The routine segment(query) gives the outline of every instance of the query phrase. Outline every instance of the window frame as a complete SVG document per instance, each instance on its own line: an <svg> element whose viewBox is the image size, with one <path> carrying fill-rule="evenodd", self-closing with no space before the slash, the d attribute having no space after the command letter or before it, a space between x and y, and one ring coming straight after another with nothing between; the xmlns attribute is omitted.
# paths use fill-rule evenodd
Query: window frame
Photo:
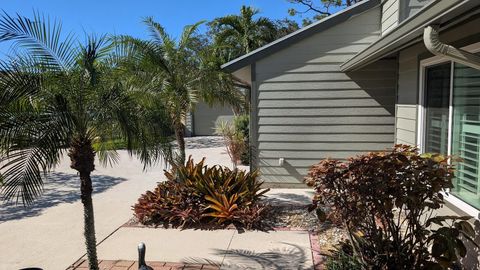
<svg viewBox="0 0 480 270"><path fill-rule="evenodd" d="M426 116L425 100L426 88L426 68L439 64L450 63L450 83L449 106L448 140L447 154L451 155L452 146L453 118L453 82L455 62L443 56L434 56L429 58L421 60L419 66L419 85L417 113L417 146L422 154L425 152ZM472 216L478 220L480 217L480 210L467 203L447 190L449 196L445 196L445 200L467 214ZM474 53L480 52L480 42L463 47L462 49Z"/></svg>

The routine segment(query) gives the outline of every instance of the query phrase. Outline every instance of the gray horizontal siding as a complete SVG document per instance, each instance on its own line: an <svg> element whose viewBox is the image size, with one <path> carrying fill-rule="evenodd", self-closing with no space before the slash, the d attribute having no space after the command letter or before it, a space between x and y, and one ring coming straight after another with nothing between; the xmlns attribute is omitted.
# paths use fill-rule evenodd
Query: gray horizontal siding
<svg viewBox="0 0 480 270"><path fill-rule="evenodd" d="M422 8L431 2L433 1L431 0L401 0L400 3L401 3L400 8L400 22L415 14L416 13ZM444 0L442 1L447 1L445 0Z"/></svg>
<svg viewBox="0 0 480 270"><path fill-rule="evenodd" d="M297 43L256 63L255 120L258 127L254 141L257 148L256 164L262 175L263 180L269 183L300 183L310 167L324 158L345 159L350 156L369 151L376 151L392 146L394 135L394 124L396 72L396 60L384 60L356 72L347 74L340 71L340 64L363 49L380 35L380 8L375 8L333 28ZM278 158L285 158L284 166L279 166Z"/></svg>
<svg viewBox="0 0 480 270"><path fill-rule="evenodd" d="M400 0L386 0L382 5L382 9L381 28L382 34L385 34L394 28L398 25L399 17L399 1L402 1Z"/></svg>
<svg viewBox="0 0 480 270"><path fill-rule="evenodd" d="M303 115L301 118L297 117L285 116L281 114L277 116L270 116L262 115L258 122L261 125L259 129L261 130L267 126L272 125L285 126L285 129L289 128L293 125L294 126L301 126L299 125L310 127L320 126L324 126L329 128L329 130L332 130L331 126L337 126L342 125L346 128L353 128L348 124L353 123L356 125L370 125L393 124L393 120L390 114L386 114L382 116L376 115L369 117L362 115L355 115L349 116L335 115L335 118L333 118L329 115L319 115L309 116Z"/></svg>
<svg viewBox="0 0 480 270"><path fill-rule="evenodd" d="M417 120L417 105L408 105L398 104L396 107L396 144L404 144L415 145L417 144L416 140Z"/></svg>

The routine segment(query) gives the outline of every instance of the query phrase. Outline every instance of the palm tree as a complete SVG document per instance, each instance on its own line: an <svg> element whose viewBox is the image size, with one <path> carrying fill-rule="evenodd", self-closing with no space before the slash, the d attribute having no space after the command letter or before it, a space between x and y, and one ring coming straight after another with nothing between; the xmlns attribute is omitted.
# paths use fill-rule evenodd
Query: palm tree
<svg viewBox="0 0 480 270"><path fill-rule="evenodd" d="M145 163L149 164L161 156L168 156L168 144L163 140L157 140L165 133L152 134L161 124L150 125L149 118L154 118L158 121L162 121L161 114L149 112L137 105L134 95L126 90L125 85L116 73L110 53L111 46L104 37L88 37L85 45L73 46L78 43L72 35L63 36L61 32L61 24L36 14L33 20L17 15L13 17L5 13L0 18L0 41L13 41L13 53L8 59L0 62L0 189L4 200L15 200L26 205L31 204L41 193L46 173L58 164L63 154L68 154L73 169L77 171L80 179L81 199L84 209L84 232L86 247L90 269L98 269L92 197L93 191L91 173L95 168L94 160L97 154L102 163L115 162L119 156L110 142L117 140L124 141L127 149L130 153L135 149Z"/></svg>
<svg viewBox="0 0 480 270"><path fill-rule="evenodd" d="M196 23L185 27L178 41L168 35L162 26L150 17L143 20L150 33L151 40L144 40L128 36L117 36L113 38L123 54L123 61L121 65L131 83L151 98L161 100L169 115L170 122L175 134L179 152L175 159L173 166L185 164L185 123L187 115L194 109L199 99L211 105L215 103L229 104L237 107L243 100L241 92L235 89L230 75L223 73L220 68L221 62L215 58L215 48L205 44L196 34L196 30L203 22Z"/></svg>
<svg viewBox="0 0 480 270"><path fill-rule="evenodd" d="M215 39L215 43L221 45L229 45L231 52L229 56L229 60L250 52L262 46L275 40L277 36L276 31L275 23L265 17L253 18L259 14L259 10L252 7L242 6L240 11L240 15L230 15L213 20L210 25L212 29L211 32Z"/></svg>

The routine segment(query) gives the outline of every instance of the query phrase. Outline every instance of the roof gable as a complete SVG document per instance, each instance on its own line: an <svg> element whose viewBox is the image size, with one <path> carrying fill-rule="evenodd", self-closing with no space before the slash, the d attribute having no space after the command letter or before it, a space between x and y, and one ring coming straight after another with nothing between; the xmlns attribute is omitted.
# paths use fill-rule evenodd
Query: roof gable
<svg viewBox="0 0 480 270"><path fill-rule="evenodd" d="M231 72L235 71L243 67L251 64L261 59L313 35L328 29L334 26L346 21L352 17L379 5L381 1L379 0L365 0L341 11L325 18L306 27L300 29L288 35L270 43L251 52L235 59L223 65L222 64L222 69Z"/></svg>

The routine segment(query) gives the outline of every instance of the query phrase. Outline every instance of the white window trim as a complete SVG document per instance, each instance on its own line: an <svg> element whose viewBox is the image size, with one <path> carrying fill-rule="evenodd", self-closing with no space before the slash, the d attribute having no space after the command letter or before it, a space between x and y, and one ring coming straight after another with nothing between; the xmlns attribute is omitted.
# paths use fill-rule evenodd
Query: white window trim
<svg viewBox="0 0 480 270"><path fill-rule="evenodd" d="M422 154L425 150L425 102L425 68L438 64L450 62L452 66L451 71L453 74L454 68L454 62L442 56L434 56L420 61L419 74L419 88L417 114L417 146ZM480 219L480 210L468 204L452 194L445 194L445 200L467 214L477 219ZM451 80L450 85L449 115L448 149L448 155L451 155L452 129L452 113L453 115L452 104L453 101L452 96L453 80ZM474 53L480 52L480 42L473 44L461 48L464 50Z"/></svg>

